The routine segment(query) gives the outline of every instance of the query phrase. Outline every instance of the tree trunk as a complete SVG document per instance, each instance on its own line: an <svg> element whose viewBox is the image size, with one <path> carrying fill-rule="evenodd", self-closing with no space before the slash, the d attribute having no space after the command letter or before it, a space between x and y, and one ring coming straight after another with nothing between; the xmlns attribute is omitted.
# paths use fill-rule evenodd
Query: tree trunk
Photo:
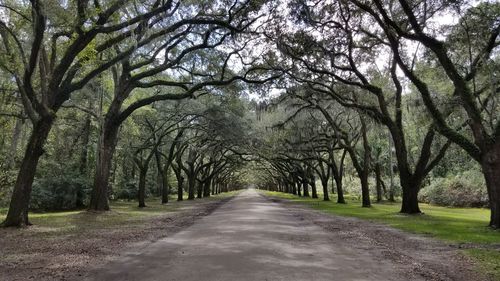
<svg viewBox="0 0 500 281"><path fill-rule="evenodd" d="M203 193L204 183L200 181L197 181L197 198L200 199L203 197Z"/></svg>
<svg viewBox="0 0 500 281"><path fill-rule="evenodd" d="M141 208L146 207L145 200L146 182L147 170L148 172L147 163L146 166L141 168L140 169L139 177L138 196L138 200L139 204L138 207Z"/></svg>
<svg viewBox="0 0 500 281"><path fill-rule="evenodd" d="M376 186L377 200L377 202L381 202L382 200L382 184L381 173L380 164L377 162L375 165Z"/></svg>
<svg viewBox="0 0 500 281"><path fill-rule="evenodd" d="M335 184L337 191L337 203L344 204L346 203L344 198L343 189L343 174L345 158L347 153L347 149L346 151L344 148L338 167L334 160L333 153L332 149L329 152L331 165L331 173L335 182ZM332 185L332 190L334 190L334 188Z"/></svg>
<svg viewBox="0 0 500 281"><path fill-rule="evenodd" d="M177 177L178 185L177 190L177 201L183 201L183 189L184 177L181 175Z"/></svg>
<svg viewBox="0 0 500 281"><path fill-rule="evenodd" d="M490 221L489 226L496 229L500 228L500 141L491 146L491 148L484 153L482 158L481 164L488 192L490 209L491 210Z"/></svg>
<svg viewBox="0 0 500 281"><path fill-rule="evenodd" d="M344 204L346 203L344 197L343 190L342 175L338 176L340 177L334 177L337 190L337 203Z"/></svg>
<svg viewBox="0 0 500 281"><path fill-rule="evenodd" d="M161 204L167 204L168 202L169 191L168 184L168 170L169 166L167 165L163 166L162 168L161 161L161 157L160 152L156 148L154 152L157 171L157 179L158 191L161 196Z"/></svg>
<svg viewBox="0 0 500 281"><path fill-rule="evenodd" d="M347 149L351 159L351 161L355 169L361 184L362 207L370 207L370 203L368 179L368 169L369 167L367 161L367 151L365 148L363 162L362 164L358 159L356 153L353 147L350 146L345 149Z"/></svg>
<svg viewBox="0 0 500 281"><path fill-rule="evenodd" d="M163 182L161 186L162 190L161 191L161 204L167 204L169 200L170 188L169 182L168 171L167 172L163 174L163 179L162 177Z"/></svg>
<svg viewBox="0 0 500 281"><path fill-rule="evenodd" d="M371 207L368 179L371 163L371 149L368 142L367 132L367 128L366 123L363 116L360 115L360 119L362 130L362 138L364 151L363 156L363 165L362 170L360 174L362 189L362 207Z"/></svg>
<svg viewBox="0 0 500 281"><path fill-rule="evenodd" d="M321 182L323 190L323 200L326 201L330 201L328 191L328 178L324 179L325 178L321 178Z"/></svg>
<svg viewBox="0 0 500 281"><path fill-rule="evenodd" d="M390 130L396 154L396 163L398 168L401 188L402 188L402 202L401 213L413 214L421 213L418 203L418 194L421 182L424 176L417 178L410 171L408 160L408 153L406 147L403 131L400 127ZM430 136L428 131L426 139Z"/></svg>
<svg viewBox="0 0 500 281"><path fill-rule="evenodd" d="M203 197L210 197L211 190L210 186L211 188L211 180L212 182L211 178L209 178L204 181L203 192Z"/></svg>
<svg viewBox="0 0 500 281"><path fill-rule="evenodd" d="M214 195L218 194L218 180L216 177L214 180L213 178L212 185L212 195Z"/></svg>
<svg viewBox="0 0 500 281"><path fill-rule="evenodd" d="M108 193L108 189L110 173L113 155L116 147L119 126L107 117L101 133L100 142L98 148L98 152L96 169L93 188L89 208L90 210L103 211L109 210Z"/></svg>
<svg viewBox="0 0 500 281"><path fill-rule="evenodd" d="M407 186L402 186L402 198L403 196L402 201L401 213L412 214L416 214L421 213L418 202L418 193L419 189L417 186L413 185L405 184Z"/></svg>
<svg viewBox="0 0 500 281"><path fill-rule="evenodd" d="M361 181L362 197L362 207L371 207L370 195L369 188L368 179L368 175L367 171L364 171L363 173L359 175Z"/></svg>
<svg viewBox="0 0 500 281"><path fill-rule="evenodd" d="M17 227L30 224L28 217L29 202L36 170L39 159L44 151L43 147L46 142L49 133L53 124L53 117L44 117L35 123L25 151L25 153L19 170L14 188L11 199L8 213L6 218L2 225L5 226L15 226Z"/></svg>
<svg viewBox="0 0 500 281"><path fill-rule="evenodd" d="M306 197L310 197L309 190L308 182L307 180L303 180L302 182L303 192L303 196Z"/></svg>
<svg viewBox="0 0 500 281"><path fill-rule="evenodd" d="M318 198L315 179L313 176L311 179L311 184L310 182L311 186L312 194L312 198L316 198L316 199Z"/></svg>
<svg viewBox="0 0 500 281"><path fill-rule="evenodd" d="M196 179L194 175L190 174L189 176L188 174L188 200L194 200L195 198L195 187Z"/></svg>

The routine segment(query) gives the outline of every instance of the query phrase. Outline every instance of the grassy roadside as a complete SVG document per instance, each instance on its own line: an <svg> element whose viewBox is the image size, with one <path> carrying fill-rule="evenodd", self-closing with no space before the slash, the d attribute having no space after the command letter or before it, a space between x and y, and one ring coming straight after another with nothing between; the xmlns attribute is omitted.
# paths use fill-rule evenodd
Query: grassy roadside
<svg viewBox="0 0 500 281"><path fill-rule="evenodd" d="M30 221L40 231L35 231L41 235L55 236L76 233L84 229L106 229L122 227L133 227L142 224L145 219L176 211L184 207L189 207L189 205L208 200L220 200L235 195L238 191L233 192L223 193L210 197L191 201L185 200L181 202L176 201L176 198L171 198L168 204L162 205L159 198L147 198L146 203L147 207L143 208L139 208L136 201L111 201L110 204L111 211L96 215L96 214L82 210L55 212L30 213ZM7 208L0 208L0 221L3 221L7 212Z"/></svg>
<svg viewBox="0 0 500 281"><path fill-rule="evenodd" d="M193 223L196 219L205 215L217 208L223 200L237 194L233 192L207 198L178 202L174 199L166 205L160 205L160 198L150 198L146 203L148 207L138 209L136 201L117 201L111 202L111 211L100 213L81 211L30 213L31 222L35 225L30 227L20 228L0 228L0 276L9 276L8 280L79 280L93 268L99 267L109 259L122 253L130 246L141 246L177 232ZM2 209L0 219L5 217L6 210Z"/></svg>
<svg viewBox="0 0 500 281"><path fill-rule="evenodd" d="M477 248L463 250L466 254L478 262L479 270L489 274L495 279L500 280L500 251L493 249L483 249L489 245L500 244L500 231L494 231L487 227L489 220L489 210L476 208L453 208L434 206L426 204L419 204L424 215L404 215L399 213L400 203L374 203L371 208L362 208L359 199L354 197L346 197L347 205L335 203L336 198L331 196L332 201L326 202L319 199L306 198L284 193L263 191L265 195L289 200L328 213L345 216L355 217L385 224L408 232L428 235L448 242L460 244L472 244L469 246Z"/></svg>

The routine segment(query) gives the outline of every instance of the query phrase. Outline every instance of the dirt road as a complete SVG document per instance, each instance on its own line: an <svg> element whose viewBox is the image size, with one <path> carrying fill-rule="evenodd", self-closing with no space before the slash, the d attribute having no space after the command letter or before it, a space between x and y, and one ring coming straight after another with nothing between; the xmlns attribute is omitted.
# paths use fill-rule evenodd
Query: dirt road
<svg viewBox="0 0 500 281"><path fill-rule="evenodd" d="M210 280L337 280L441 280L476 279L472 271L458 264L432 268L428 271L424 268L426 260L448 263L455 263L453 250L437 251L434 242L428 242L424 239L420 240L424 248L431 244L428 253L421 258L423 262L412 256L399 255L398 249L389 250L383 245L373 243L361 235L348 235L343 231L332 232L320 224L336 225L340 228L346 227L346 223L357 224L351 219L346 220L318 214L313 212L306 217L300 215L304 210L299 211L279 202L273 202L259 194L254 190L247 190L222 206L214 212L182 231L129 253L117 260L95 271L87 280L167 280L171 281ZM450 274L436 271L450 270ZM407 235L392 231L394 235ZM440 255L446 256L448 260L443 260ZM400 247L394 244L390 247Z"/></svg>

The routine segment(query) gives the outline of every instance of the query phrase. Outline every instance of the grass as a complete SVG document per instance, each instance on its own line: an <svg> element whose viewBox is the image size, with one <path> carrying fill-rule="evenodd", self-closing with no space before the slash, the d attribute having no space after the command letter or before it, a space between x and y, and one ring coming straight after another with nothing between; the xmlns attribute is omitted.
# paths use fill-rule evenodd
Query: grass
<svg viewBox="0 0 500 281"><path fill-rule="evenodd" d="M487 227L489 220L489 210L476 208L451 208L420 204L420 208L424 213L424 215L405 215L399 213L400 207L400 203L383 203L379 204L375 203L369 208L362 208L360 202L357 198L351 197L346 198L347 204L337 204L334 197L328 202L318 199L314 199L276 192L265 192L269 195L287 199L296 202L304 204L316 209L329 213L360 218L372 221L381 222L400 229L414 233L426 234L446 241L462 243L500 243L500 232L492 230Z"/></svg>
<svg viewBox="0 0 500 281"><path fill-rule="evenodd" d="M419 204L424 215L405 215L399 213L401 203L375 203L369 208L363 208L359 199L351 196L346 196L346 204L337 204L335 196L331 196L331 201L326 201L277 192L271 192L265 191L266 195L285 199L308 206L327 213L358 218L381 223L412 233L423 234L453 243L471 243L479 247L490 244L500 244L500 231L493 230L487 226L489 222L490 211L482 208L455 208L435 206L427 204ZM500 251L492 249L483 249L477 248L463 251L477 262L479 271L486 273L496 279L500 280Z"/></svg>
<svg viewBox="0 0 500 281"><path fill-rule="evenodd" d="M500 280L500 252L497 250L473 249L469 249L464 251L471 257L478 262L478 267L479 271L483 272L491 276L496 280Z"/></svg>
<svg viewBox="0 0 500 281"><path fill-rule="evenodd" d="M174 197L170 203L164 205L160 204L160 198L151 198L146 201L147 208L138 208L137 201L110 201L111 212L89 212L85 210L56 212L30 213L30 221L35 225L24 228L0 228L0 276L10 276L17 280L26 280L38 275L42 278L58 279L72 272L76 274L80 271L96 265L117 251L128 245L132 245L136 242L145 242L162 237L191 222L193 216L200 216L198 211L207 210L207 203L215 203L228 197L233 196L236 192L231 192L192 201L188 200L177 202ZM0 222L5 218L8 209L2 208L0 212ZM179 211L183 211L182 215L177 215ZM73 279L80 279L75 275Z"/></svg>
<svg viewBox="0 0 500 281"><path fill-rule="evenodd" d="M96 215L90 212L83 210L52 212L32 212L29 214L30 222L39 229L38 234L44 236L55 236L76 233L86 229L111 229L119 227L134 227L142 224L145 219L175 211L184 206L195 203L201 199L190 201L177 202L175 198L171 198L168 204L162 205L159 198L148 198L146 202L147 207L139 209L137 201L111 201L110 204L111 211ZM202 199L203 200L218 200L232 196L237 192L228 192ZM6 208L0 208L0 221L4 220L8 209Z"/></svg>

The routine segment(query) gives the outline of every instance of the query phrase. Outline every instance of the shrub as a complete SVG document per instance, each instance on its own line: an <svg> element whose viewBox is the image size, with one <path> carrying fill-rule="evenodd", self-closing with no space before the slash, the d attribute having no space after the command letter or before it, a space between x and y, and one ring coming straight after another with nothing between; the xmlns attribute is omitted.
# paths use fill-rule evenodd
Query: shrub
<svg viewBox="0 0 500 281"><path fill-rule="evenodd" d="M124 183L115 189L115 198L112 199L118 199L133 200L137 199L138 189L137 185L137 181L133 180Z"/></svg>
<svg viewBox="0 0 500 281"><path fill-rule="evenodd" d="M84 204L88 201L90 193L91 187L88 180L77 175L69 174L62 174L60 175L36 179L33 184L33 189L30 204L30 209L39 211L56 210L65 210L74 209L82 206L77 206L77 197L80 195Z"/></svg>
<svg viewBox="0 0 500 281"><path fill-rule="evenodd" d="M431 179L431 184L420 191L419 196L419 200L422 202L443 206L466 207L484 207L488 206L488 198L484 180L481 173L476 170L470 170L455 175L444 178L437 178Z"/></svg>

